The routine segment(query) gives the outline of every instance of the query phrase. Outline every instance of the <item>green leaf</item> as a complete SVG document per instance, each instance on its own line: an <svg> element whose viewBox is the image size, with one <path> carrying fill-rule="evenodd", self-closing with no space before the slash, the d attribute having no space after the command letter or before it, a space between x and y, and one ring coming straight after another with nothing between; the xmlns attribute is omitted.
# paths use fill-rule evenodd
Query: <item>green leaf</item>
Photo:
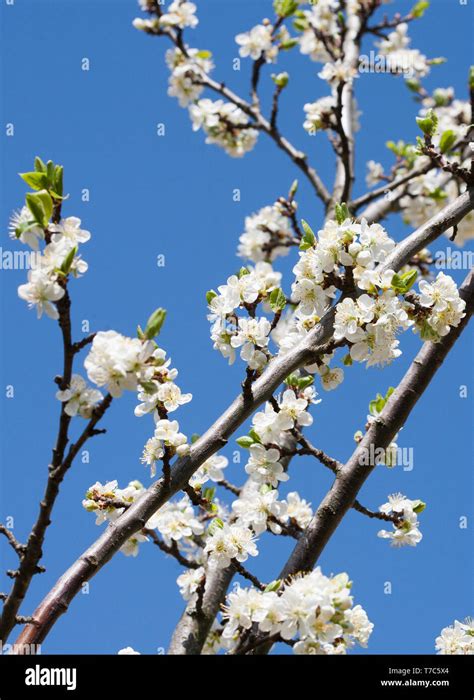
<svg viewBox="0 0 474 700"><path fill-rule="evenodd" d="M62 272L66 275L70 272L71 266L73 262L75 256L77 252L77 248L75 245L75 247L71 249L65 258L60 268Z"/></svg>
<svg viewBox="0 0 474 700"><path fill-rule="evenodd" d="M429 192L427 196L433 199L434 201L439 202L445 200L448 196L446 192L439 186L433 190Z"/></svg>
<svg viewBox="0 0 474 700"><path fill-rule="evenodd" d="M295 179L292 184L289 190L288 197L289 201L293 200L297 192L298 186L298 181L299 180Z"/></svg>
<svg viewBox="0 0 474 700"><path fill-rule="evenodd" d="M298 4L297 0L274 0L273 6L274 6L275 13L281 17L288 17L294 14L294 13L298 8Z"/></svg>
<svg viewBox="0 0 474 700"><path fill-rule="evenodd" d="M298 40L296 38L292 38L285 41L280 44L280 49L283 50L289 50L293 48L298 44Z"/></svg>
<svg viewBox="0 0 474 700"><path fill-rule="evenodd" d="M297 387L301 390L303 390L310 386L314 383L314 377L310 375L308 376L302 377L297 379Z"/></svg>
<svg viewBox="0 0 474 700"><path fill-rule="evenodd" d="M145 335L140 325L138 325L137 328L137 336L140 340L144 340L145 339Z"/></svg>
<svg viewBox="0 0 474 700"><path fill-rule="evenodd" d="M436 131L438 119L435 113L430 109L425 117L416 117L417 124L424 134L428 136L433 136Z"/></svg>
<svg viewBox="0 0 474 700"><path fill-rule="evenodd" d="M405 82L406 86L412 91L416 93L418 93L420 89L421 85L419 81L416 79L406 79Z"/></svg>
<svg viewBox="0 0 474 700"><path fill-rule="evenodd" d="M351 355L349 353L345 355L343 359L343 364L346 366L352 366L353 362Z"/></svg>
<svg viewBox="0 0 474 700"><path fill-rule="evenodd" d="M55 167L53 161L49 160L46 165L48 180L48 182L52 184L54 177Z"/></svg>
<svg viewBox="0 0 474 700"><path fill-rule="evenodd" d="M280 88L285 88L288 83L289 79L289 75L286 71L278 74L272 74L272 79L275 85Z"/></svg>
<svg viewBox="0 0 474 700"><path fill-rule="evenodd" d="M217 297L217 293L213 290L210 290L206 292L206 300L208 304L210 304L213 298Z"/></svg>
<svg viewBox="0 0 474 700"><path fill-rule="evenodd" d="M394 391L394 387L389 387L384 398L380 393L377 393L376 399L372 400L369 404L369 411L372 416L377 416L382 411L388 400Z"/></svg>
<svg viewBox="0 0 474 700"><path fill-rule="evenodd" d="M20 177L34 190L48 189L48 176L43 172L32 171L34 172L19 173Z"/></svg>
<svg viewBox="0 0 474 700"><path fill-rule="evenodd" d="M23 233L27 232L36 228L37 228L38 224L34 221L28 221L21 223L15 230L15 236L16 238L20 238L22 234Z"/></svg>
<svg viewBox="0 0 474 700"><path fill-rule="evenodd" d="M202 494L204 499L210 502L213 500L216 492L216 488L214 487L209 487L204 490Z"/></svg>
<svg viewBox="0 0 474 700"><path fill-rule="evenodd" d="M308 27L308 21L304 18L298 18L293 21L293 26L296 31L300 31L301 32L305 31Z"/></svg>
<svg viewBox="0 0 474 700"><path fill-rule="evenodd" d="M300 243L299 249L303 251L307 250L315 245L316 238L314 233L309 224L303 219L301 223L303 230L303 236Z"/></svg>
<svg viewBox="0 0 474 700"><path fill-rule="evenodd" d="M471 90L474 89L474 66L470 66L469 71L469 86Z"/></svg>
<svg viewBox="0 0 474 700"><path fill-rule="evenodd" d="M208 50L200 50L194 55L198 58L203 59L208 59L212 57L212 52Z"/></svg>
<svg viewBox="0 0 474 700"><path fill-rule="evenodd" d="M299 377L296 373L291 373L283 382L289 386L293 386L297 387L298 385Z"/></svg>
<svg viewBox="0 0 474 700"><path fill-rule="evenodd" d="M46 173L46 166L45 164L39 156L35 157L34 165L35 171L40 172Z"/></svg>
<svg viewBox="0 0 474 700"><path fill-rule="evenodd" d="M411 16L415 18L421 18L426 10L429 8L430 4L431 3L427 0L420 0L420 1L416 3L410 12Z"/></svg>
<svg viewBox="0 0 474 700"><path fill-rule="evenodd" d="M340 226L346 219L350 218L350 213L346 204L347 203L335 204L335 209L336 221Z"/></svg>
<svg viewBox="0 0 474 700"><path fill-rule="evenodd" d="M274 592L278 591L281 586L282 582L279 578L269 583L265 588L263 592Z"/></svg>
<svg viewBox="0 0 474 700"><path fill-rule="evenodd" d="M261 443L261 439L257 432L256 432L253 428L249 430L249 436L257 443Z"/></svg>
<svg viewBox="0 0 474 700"><path fill-rule="evenodd" d="M148 320L144 333L146 338L151 340L157 336L160 332L166 317L166 310L162 308L157 308L151 315Z"/></svg>
<svg viewBox="0 0 474 700"><path fill-rule="evenodd" d="M156 393L157 387L156 383L152 381L141 381L140 383L140 387L142 387L146 393L151 394L152 394Z"/></svg>
<svg viewBox="0 0 474 700"><path fill-rule="evenodd" d="M443 133L440 139L439 146L441 153L445 153L449 151L452 147L456 141L456 134L451 130L447 130L443 132Z"/></svg>
<svg viewBox="0 0 474 700"><path fill-rule="evenodd" d="M26 198L26 203L36 222L43 228L47 228L52 213L53 205L51 197L46 190L42 190L36 193L27 193Z"/></svg>
<svg viewBox="0 0 474 700"><path fill-rule="evenodd" d="M63 195L63 166L55 166L52 184L54 192L60 197L64 196Z"/></svg>
<svg viewBox="0 0 474 700"><path fill-rule="evenodd" d="M427 61L428 65L441 65L445 63L446 63L447 60L446 57L436 57L431 59L430 59Z"/></svg>
<svg viewBox="0 0 474 700"><path fill-rule="evenodd" d="M220 518L216 517L211 522L208 528L208 534L211 535L218 529L222 529L224 527L224 523Z"/></svg>
<svg viewBox="0 0 474 700"><path fill-rule="evenodd" d="M241 267L237 274L237 275L239 279L246 275L250 274L250 272L248 268L246 267Z"/></svg>
<svg viewBox="0 0 474 700"><path fill-rule="evenodd" d="M255 441L252 437L248 436L242 436L236 439L236 441L239 446L246 449L249 449L251 445L252 445L256 442Z"/></svg>
<svg viewBox="0 0 474 700"><path fill-rule="evenodd" d="M270 293L269 302L270 307L274 313L281 312L285 308L287 301L284 293L280 288L276 288Z"/></svg>
<svg viewBox="0 0 474 700"><path fill-rule="evenodd" d="M426 507L426 503L418 499L418 500L415 501L413 507L412 505L413 511L417 514L419 514L424 511Z"/></svg>
<svg viewBox="0 0 474 700"><path fill-rule="evenodd" d="M410 270L400 275L398 274L394 274L391 284L392 288L399 294L406 294L416 281L418 274L418 270Z"/></svg>

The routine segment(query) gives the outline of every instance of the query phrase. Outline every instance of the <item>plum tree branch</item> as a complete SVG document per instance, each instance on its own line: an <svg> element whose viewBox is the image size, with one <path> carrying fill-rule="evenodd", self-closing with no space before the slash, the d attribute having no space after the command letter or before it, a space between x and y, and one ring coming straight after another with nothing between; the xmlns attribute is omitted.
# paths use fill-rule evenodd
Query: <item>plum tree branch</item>
<svg viewBox="0 0 474 700"><path fill-rule="evenodd" d="M375 462L367 464L366 454L374 454L378 448L386 449L390 443L406 422L414 407L425 391L451 349L467 325L474 310L474 270L470 270L460 290L460 295L466 302L466 313L458 327L454 328L437 344L426 341L385 406L381 413L374 421L341 471L339 471L329 491L319 506L310 523L300 537L291 554L277 578L284 580L298 573L312 570L329 540L348 510L354 507L367 515L371 512L361 506L356 500L357 494L376 466ZM259 653L268 653L271 645L259 645Z"/></svg>
<svg viewBox="0 0 474 700"><path fill-rule="evenodd" d="M140 500L134 504L104 531L98 539L61 577L37 608L33 616L37 624L27 625L19 636L18 643L41 643L60 615L65 612L84 582L91 579L135 532L144 528L148 519L177 492L186 486L190 478L203 462L220 449L244 421L264 402L269 399L285 378L294 371L311 363L318 354L324 354L332 335L335 310L334 306L296 347L285 355L274 358L264 372L252 385L252 401L245 401L241 393L201 438L193 444L189 455L176 461L171 471L169 483L165 485L164 478L154 482ZM461 195L399 244L381 267L398 270L410 261L413 255L445 231L460 221L474 207L474 194L472 190Z"/></svg>

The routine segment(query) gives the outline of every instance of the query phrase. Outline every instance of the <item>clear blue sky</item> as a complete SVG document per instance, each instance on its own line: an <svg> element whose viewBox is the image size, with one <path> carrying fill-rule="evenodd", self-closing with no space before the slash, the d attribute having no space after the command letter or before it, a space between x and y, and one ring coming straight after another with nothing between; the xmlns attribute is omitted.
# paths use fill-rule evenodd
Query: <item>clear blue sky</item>
<svg viewBox="0 0 474 700"><path fill-rule="evenodd" d="M164 62L165 42L139 33L130 24L139 13L135 0L16 0L13 6L1 6L3 52L1 244L6 251L14 248L6 233L9 211L21 204L25 189L16 172L28 170L36 153L65 165L65 189L70 195L63 213L81 217L94 238L82 250L91 268L82 280L71 282L75 336L79 340L81 319L89 319L91 330L112 329L131 335L157 305L169 309L161 340L180 372L180 387L193 393L194 400L178 412L184 433L203 432L235 396L243 369L239 362L231 369L210 344L204 294L241 266L235 252L244 217L287 191L296 173L291 163L262 135L256 149L243 160L231 159L191 130L187 112L166 95L168 72ZM472 398L459 399L459 386L466 383L472 393L472 335L465 333L413 413L398 442L414 449L414 471L377 469L359 497L368 507L376 508L398 490L429 504L420 521L424 539L416 549L395 550L376 536L379 524L350 512L319 561L325 573L348 571L354 582L355 600L363 605L376 627L368 650L373 653L432 653L439 629L472 612L472 527L459 529L459 517L472 515ZM46 318L39 323L16 294L27 273L1 270L0 275L2 306L1 387L14 385L15 399L1 398L2 426L0 521L13 514L19 540L27 537L44 485L59 412L53 379L62 366L58 325ZM175 581L181 567L148 543L135 560L119 554L91 583L89 595L79 595L44 643L44 653L114 653L126 644L148 654L165 645L183 606ZM77 463L65 480L48 535L44 559L47 573L35 579L22 614L29 614L58 577L101 532L80 502L90 483L117 478L122 486L136 477L149 484L148 473L139 462L142 446L153 430L151 419L134 417L135 396L131 393L114 404L106 419L107 433L90 442L90 464ZM399 381L419 346L419 339L406 332L402 342L404 355L385 371L354 366L337 392L324 393L309 434L314 443L342 461L353 451L353 433L364 425L369 399ZM363 116L357 151L358 194L364 192L365 161L372 158L390 164L384 144L388 138L414 140L416 107L400 79L370 74L358 80L356 87ZM244 62L240 73L231 70L237 52L233 37L270 14L270 1L206 0L198 1L200 26L187 36L191 45L213 50L217 77L247 95L249 65ZM435 0L424 20L411 28L414 44L429 56L446 55L448 63L433 70L426 87L453 85L464 99L472 17L471 9L452 0ZM302 129L303 104L325 94L325 84L316 77L317 67L295 52L278 69L288 68L292 76L281 114L281 128L297 146L308 151L328 185L332 180L332 162L322 136L311 140ZM330 478L320 466L302 458L294 462L288 488L297 489L316 506L330 484ZM251 568L264 580L274 579L292 543L268 536L261 539L261 555ZM304 182L300 182L300 214L318 229L323 211ZM389 231L397 240L409 231L397 218L390 219ZM2 544L1 571L16 564ZM243 468L232 466L228 478L243 481ZM406 11L413 3L395 2L386 11ZM6 138L4 123L15 123L15 137ZM166 137L156 137L156 122L166 123ZM90 203L81 202L81 189L90 188ZM232 189L241 188L241 203L232 202ZM165 268L155 266L158 254L166 255ZM83 57L90 59L90 72L80 70ZM383 594L385 581L392 581L392 595ZM432 250L450 245L444 237ZM6 590L9 580L2 576L0 590ZM231 456L232 442L223 453ZM467 273L453 273L458 281Z"/></svg>

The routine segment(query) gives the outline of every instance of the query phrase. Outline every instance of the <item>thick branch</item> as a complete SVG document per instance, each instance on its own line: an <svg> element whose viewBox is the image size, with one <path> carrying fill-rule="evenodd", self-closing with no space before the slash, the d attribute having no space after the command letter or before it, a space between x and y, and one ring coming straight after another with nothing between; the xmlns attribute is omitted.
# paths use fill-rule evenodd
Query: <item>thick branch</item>
<svg viewBox="0 0 474 700"><path fill-rule="evenodd" d="M51 516L59 491L62 482L75 457L88 438L94 434L95 426L102 417L112 401L112 397L108 394L94 412L78 440L70 446L67 456L63 460L66 444L54 453L53 461L49 468L49 473L45 491L41 501L38 517L28 538L12 589L4 604L0 624L0 639L6 640L14 626L18 611L27 592L34 574L39 570L38 564L42 556L42 549L47 529L51 523ZM58 464L55 463L60 456L62 461Z"/></svg>
<svg viewBox="0 0 474 700"><path fill-rule="evenodd" d="M350 198L354 176L354 140L353 136L354 104L353 83L349 82L338 87L336 115L341 145L341 154L337 161L335 178L332 196L332 206L341 201L346 201ZM347 12L346 31L343 44L343 59L345 64L353 69L357 69L359 57L361 21L359 14L348 8Z"/></svg>
<svg viewBox="0 0 474 700"><path fill-rule="evenodd" d="M417 402L424 392L451 349L467 325L474 310L474 271L470 271L459 292L466 302L466 314L457 328L452 328L449 334L436 344L429 342L425 343L387 403L382 412L372 424L350 458L336 478L330 490L321 503L308 526L299 539L278 578L285 579L297 573L312 570L329 540L348 510L353 507L367 515L371 513L356 501L357 494L376 466L375 462L367 465L366 454L375 454L378 448L386 449L395 436L404 425ZM268 653L272 644L259 646L259 653Z"/></svg>
<svg viewBox="0 0 474 700"><path fill-rule="evenodd" d="M286 355L276 357L252 386L252 401L245 401L240 394L226 411L192 447L189 456L179 459L172 469L169 487L165 488L162 478L150 486L146 494L116 521L112 523L95 543L67 570L40 604L34 614L37 625L26 626L19 638L19 643L38 643L43 640L60 615L67 610L69 604L80 590L83 583L93 577L111 558L131 535L144 527L148 519L173 495L183 488L202 463L221 448L241 424L265 401L269 399L284 379L296 369L309 364L317 354L323 353L333 331L334 308L332 308L298 346ZM474 194L466 192L397 246L382 267L398 270L410 260L412 256L444 231L460 221L473 207Z"/></svg>

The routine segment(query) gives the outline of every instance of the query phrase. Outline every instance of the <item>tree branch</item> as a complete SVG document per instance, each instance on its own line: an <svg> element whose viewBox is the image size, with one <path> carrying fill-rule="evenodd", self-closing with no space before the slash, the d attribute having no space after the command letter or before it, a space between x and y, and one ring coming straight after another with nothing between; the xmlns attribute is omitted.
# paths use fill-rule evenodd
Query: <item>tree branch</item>
<svg viewBox="0 0 474 700"><path fill-rule="evenodd" d="M466 314L457 328L453 328L437 345L426 341L397 388L390 397L382 412L374 421L342 470L337 476L330 490L321 503L308 526L299 539L278 577L283 580L299 572L311 571L332 535L349 509L354 507L367 515L376 516L356 502L357 494L377 464L367 464L366 455L379 448L386 449L395 436L406 422L412 410L424 392L451 349L467 325L474 310L474 271L470 271L459 292L466 302ZM259 645L259 653L268 653L272 644ZM265 635L253 635L259 638Z"/></svg>
<svg viewBox="0 0 474 700"><path fill-rule="evenodd" d="M237 429L264 401L268 400L286 377L294 371L311 363L318 354L324 353L333 331L333 322L335 311L334 306L307 335L299 345L285 355L274 358L252 387L252 401L245 401L240 394L229 407L202 437L193 444L189 455L178 460L172 469L169 488L165 488L163 479L154 482L143 497L107 528L94 544L65 572L40 604L33 615L38 624L25 627L18 640L19 643L41 643L60 615L66 611L69 604L80 590L83 583L91 579L111 558L133 534L144 527L148 519L173 495L184 487L199 466L222 447ZM472 191L463 194L398 245L381 268L398 270L410 260L413 255L446 230L460 221L474 207L474 195ZM447 338L453 338L456 331L452 331Z"/></svg>

